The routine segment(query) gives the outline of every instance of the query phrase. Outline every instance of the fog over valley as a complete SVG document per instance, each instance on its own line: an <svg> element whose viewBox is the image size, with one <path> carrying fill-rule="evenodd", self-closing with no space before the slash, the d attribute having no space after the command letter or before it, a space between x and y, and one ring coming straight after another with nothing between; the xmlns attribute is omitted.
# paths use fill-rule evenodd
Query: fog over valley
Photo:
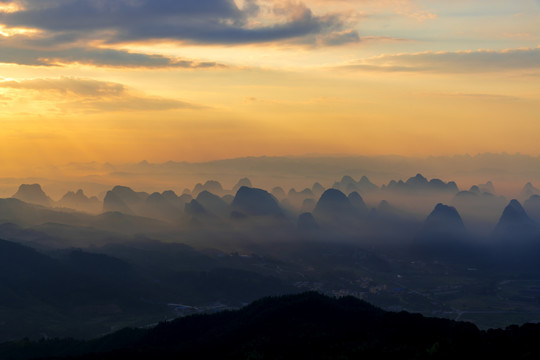
<svg viewBox="0 0 540 360"><path fill-rule="evenodd" d="M273 161L282 168L271 176L255 167L247 175L230 180L239 170L225 176L226 181L213 176L184 188L185 180L205 176L197 173L180 176L182 167L213 167L215 172L225 172L225 165L157 164L142 163L123 167L128 172L113 180L126 179L126 183L109 186L105 173L77 185L74 176L63 182L19 184L10 195L0 199L0 240L2 263L0 313L4 319L0 326L0 337L3 341L25 336L34 338L75 335L86 339L127 326L142 326L190 314L237 308L263 296L316 291L332 296L354 296L390 311L405 310L443 318L471 321L480 328L499 327L540 319L537 294L540 283L540 268L536 255L540 249L540 190L527 178L507 178L503 190L485 174L473 174L483 180L470 185L471 177L429 177L413 171L407 176L379 182L366 175L358 175L362 161L348 173L332 178L342 164L332 167L330 159L320 179L311 173L310 160L261 158L261 162ZM374 167L367 171L380 178L406 169ZM354 159L337 159L338 163L354 164ZM254 159L230 160L255 164ZM136 186L146 178L150 185ZM57 188L54 196L48 189ZM290 187L290 183L307 185Z"/></svg>

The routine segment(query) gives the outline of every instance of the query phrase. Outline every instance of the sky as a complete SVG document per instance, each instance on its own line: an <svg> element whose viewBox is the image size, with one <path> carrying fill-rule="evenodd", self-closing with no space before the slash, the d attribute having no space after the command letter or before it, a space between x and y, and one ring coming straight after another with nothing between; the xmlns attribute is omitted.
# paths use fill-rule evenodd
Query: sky
<svg viewBox="0 0 540 360"><path fill-rule="evenodd" d="M425 156L493 152L504 152L540 155L540 0L307 0L301 1L257 0L0 0L0 162L5 172L39 165L89 161L128 162L202 161L246 156L324 154Z"/></svg>

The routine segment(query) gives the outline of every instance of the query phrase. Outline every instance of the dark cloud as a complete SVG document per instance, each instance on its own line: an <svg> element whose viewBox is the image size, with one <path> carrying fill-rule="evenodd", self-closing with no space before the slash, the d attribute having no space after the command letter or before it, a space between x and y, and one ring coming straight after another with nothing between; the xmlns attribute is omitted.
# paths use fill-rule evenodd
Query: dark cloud
<svg viewBox="0 0 540 360"><path fill-rule="evenodd" d="M176 59L163 56L134 53L112 49L115 44L125 42L173 41L203 44L245 44L283 41L298 44L328 46L361 41L358 33L351 28L353 21L341 14L330 14L316 15L305 5L297 2L261 3L257 0L244 0L242 7L238 7L233 0L20 0L12 2L18 5L18 12L0 12L0 23L9 28L26 28L40 30L36 33L22 34L0 38L0 62L39 66L46 66L76 63L100 66L133 67L171 67L195 69L225 66L212 62L199 62L187 59ZM263 5L265 13L272 20L257 21Z"/></svg>
<svg viewBox="0 0 540 360"><path fill-rule="evenodd" d="M474 73L497 72L512 70L540 70L540 48L529 48L527 49L514 49L499 51L484 50L472 51L448 52L429 52L410 54L383 55L378 57L362 60L354 64L349 65L342 67L348 69L368 71L409 72L466 73Z"/></svg>
<svg viewBox="0 0 540 360"><path fill-rule="evenodd" d="M345 20L338 16L315 16L310 9L301 4L288 3L275 8L274 13L281 17L277 23L254 27L248 25L248 20L259 12L259 4L252 0L246 2L242 10L231 0L77 0L27 0L18 2L25 5L23 11L0 14L0 22L12 26L22 26L41 29L54 33L78 33L82 36L94 33L107 42L138 41L156 39L186 41L213 44L234 44L267 42L291 39L314 34L322 34L344 29Z"/></svg>

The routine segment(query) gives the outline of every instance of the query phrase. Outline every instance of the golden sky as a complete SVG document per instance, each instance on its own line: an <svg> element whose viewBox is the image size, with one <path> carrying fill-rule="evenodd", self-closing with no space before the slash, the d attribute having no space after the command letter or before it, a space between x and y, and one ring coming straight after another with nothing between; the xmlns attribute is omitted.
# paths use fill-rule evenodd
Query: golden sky
<svg viewBox="0 0 540 360"><path fill-rule="evenodd" d="M493 152L517 152L539 155L540 147L540 0L316 0L292 1L270 0L20 0L0 0L0 161L5 169L40 164L61 164L74 161L137 162L143 159L155 162L174 160L196 161L246 156L320 154L366 154L433 155Z"/></svg>

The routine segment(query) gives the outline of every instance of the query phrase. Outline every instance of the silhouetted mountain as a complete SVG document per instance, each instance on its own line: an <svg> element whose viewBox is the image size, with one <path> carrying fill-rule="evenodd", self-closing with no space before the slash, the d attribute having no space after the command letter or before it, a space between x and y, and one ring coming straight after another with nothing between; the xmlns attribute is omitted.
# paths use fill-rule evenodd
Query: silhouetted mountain
<svg viewBox="0 0 540 360"><path fill-rule="evenodd" d="M0 295L0 304L3 314L3 325L0 331L0 338L30 335L35 336L41 331L51 331L55 334L66 334L71 331L76 334L92 333L96 329L76 329L82 325L89 326L88 319L111 315L110 310L118 314L134 313L148 310L145 304L140 301L141 291L146 286L143 281L128 264L108 256L91 254L80 251L67 251L56 258L45 255L27 247L0 239ZM23 333L24 329L32 329L33 333ZM79 319L80 324L73 324L73 319ZM28 311L35 315L27 316Z"/></svg>
<svg viewBox="0 0 540 360"><path fill-rule="evenodd" d="M103 208L104 212L116 211L128 214L139 214L141 206L150 194L143 192L134 192L131 188L123 186L115 186L112 190L108 191L104 199Z"/></svg>
<svg viewBox="0 0 540 360"><path fill-rule="evenodd" d="M300 230L307 232L314 232L318 230L319 230L319 226L317 222L311 213L307 212L300 214L298 218L297 225Z"/></svg>
<svg viewBox="0 0 540 360"><path fill-rule="evenodd" d="M250 359L254 357L265 359L343 359L378 358L419 359L494 358L531 359L540 356L537 339L540 333L540 325L529 324L494 330L481 331L471 323L431 318L402 311L398 313L386 312L356 298L348 297L333 299L314 293L261 299L240 310L209 315L199 315L162 323L151 329L125 330L94 340L86 342L71 340L51 340L32 343L8 343L0 345L0 355L15 360L22 360L37 356L55 358L68 357L91 360L128 359L240 359Z"/></svg>
<svg viewBox="0 0 540 360"><path fill-rule="evenodd" d="M467 233L465 226L457 210L453 207L439 203L435 207L426 220L422 232L422 236L427 238L431 241L437 242L459 240L463 241Z"/></svg>
<svg viewBox="0 0 540 360"><path fill-rule="evenodd" d="M263 216L282 217L283 213L274 196L264 190L255 188L241 187L236 194L232 204L232 210L251 216Z"/></svg>
<svg viewBox="0 0 540 360"><path fill-rule="evenodd" d="M425 177L418 173L415 177L411 177L405 183L401 180L397 181L394 180L390 181L388 185L382 187L383 190L387 190L409 192L415 193L430 192L439 192L454 193L458 192L458 188L455 182L451 181L446 183L439 179L433 179L429 181Z"/></svg>
<svg viewBox="0 0 540 360"><path fill-rule="evenodd" d="M304 201L304 200L309 199L315 199L315 196L311 190L307 188L303 190L299 192L298 193L295 189L291 189L287 195L287 199L290 205L294 208L299 209L301 208Z"/></svg>
<svg viewBox="0 0 540 360"><path fill-rule="evenodd" d="M494 186L492 182L491 181L487 181L485 184L481 184L475 185L478 187L479 191L483 193L488 192L486 193L496 194L496 191Z"/></svg>
<svg viewBox="0 0 540 360"><path fill-rule="evenodd" d="M98 212L102 210L102 205L98 198L94 196L89 198L85 195L82 189L79 189L77 192L69 191L58 201L58 205L64 207L82 211L94 213Z"/></svg>
<svg viewBox="0 0 540 360"><path fill-rule="evenodd" d="M363 176L357 183L353 178L349 176L345 176L338 182L334 182L333 188L334 188L346 193L354 192L355 191L361 193L366 193L375 191L379 189L376 185L372 183L366 176Z"/></svg>
<svg viewBox="0 0 540 360"><path fill-rule="evenodd" d="M344 193L336 189L328 189L323 194L318 201L313 214L319 223L328 223L339 226L342 225L356 225L359 214L358 210L353 206L351 202Z"/></svg>
<svg viewBox="0 0 540 360"><path fill-rule="evenodd" d="M244 186L249 187L253 187L251 181L250 182L249 178L242 178L236 183L232 190L232 191L235 195L241 187Z"/></svg>
<svg viewBox="0 0 540 360"><path fill-rule="evenodd" d="M192 192L192 196L197 196L200 192L205 191L218 195L224 195L224 191L222 186L218 181L212 180L207 180L204 185L199 183L195 186Z"/></svg>
<svg viewBox="0 0 540 360"><path fill-rule="evenodd" d="M520 193L520 198L523 199L528 199L533 195L540 195L540 190L535 187L532 183L528 182L523 188Z"/></svg>
<svg viewBox="0 0 540 360"><path fill-rule="evenodd" d="M46 195L39 184L31 184L33 185L25 184L21 184L18 190L12 197L31 204L36 204L44 206L49 206L52 204L52 200Z"/></svg>
<svg viewBox="0 0 540 360"><path fill-rule="evenodd" d="M351 203L356 210L361 214L366 214L370 211L369 210L364 201L362 197L356 191L349 194L348 198Z"/></svg>
<svg viewBox="0 0 540 360"><path fill-rule="evenodd" d="M181 196L177 196L175 192L171 190L167 190L162 193L163 198L165 199L178 210L183 213L185 206L185 204L190 202L194 198L189 194L182 194Z"/></svg>
<svg viewBox="0 0 540 360"><path fill-rule="evenodd" d="M145 199L144 204L140 208L139 213L145 217L157 219L172 222L178 221L181 217L182 213L178 207L174 205L174 200L172 201L168 200L161 194L157 192L154 192Z"/></svg>
<svg viewBox="0 0 540 360"><path fill-rule="evenodd" d="M218 216L223 218L227 218L230 214L231 206L225 202L222 198L209 192L205 190L199 193L196 199L198 203L199 203L208 211Z"/></svg>
<svg viewBox="0 0 540 360"><path fill-rule="evenodd" d="M502 214L501 217L494 230L494 237L503 238L516 245L517 245L537 237L540 243L540 229L537 223L531 219L518 201L514 199L507 205Z"/></svg>
<svg viewBox="0 0 540 360"><path fill-rule="evenodd" d="M108 191L104 199L103 206L103 212L120 212L126 214L134 214L133 210L122 200L121 196L116 193L112 191Z"/></svg>
<svg viewBox="0 0 540 360"><path fill-rule="evenodd" d="M210 214L210 213L195 199L190 202L185 204L185 214L196 218L201 217L212 217L216 215Z"/></svg>

